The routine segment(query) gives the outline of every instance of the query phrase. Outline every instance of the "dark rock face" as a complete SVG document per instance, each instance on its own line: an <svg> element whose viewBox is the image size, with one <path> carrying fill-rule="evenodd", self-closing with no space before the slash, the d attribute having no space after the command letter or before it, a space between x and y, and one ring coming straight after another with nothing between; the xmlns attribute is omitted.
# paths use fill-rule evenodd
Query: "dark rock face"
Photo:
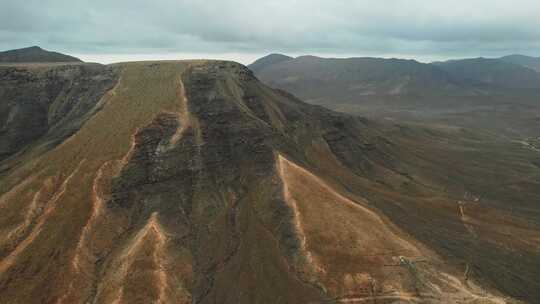
<svg viewBox="0 0 540 304"><path fill-rule="evenodd" d="M287 140L273 127L264 106L264 100L253 100L260 97L255 90L261 87L248 69L236 64L219 62L191 68L184 73L183 80L186 91L188 119L178 121L175 115L161 114L136 134L133 152L126 166L113 181L111 207L117 214L130 214L131 227L135 230L142 229L154 213L159 215L160 222L172 236L173 250L190 252L193 270L192 279L184 278L184 284L189 286L193 303L234 303L256 301L271 302L273 296L249 287L254 285L264 290L279 290L285 302L290 303L323 297L317 287L303 284L294 274L287 271L277 257L261 252L279 250L292 261L298 250L298 240L292 227L282 218L293 217L281 198L281 188L275 179L275 164L274 143L278 142L287 145ZM251 254L266 256L259 264L262 269L277 276L271 282L264 277L245 279L250 275L244 264ZM172 140L176 131L184 125L185 129L177 143ZM271 243L274 237L287 245L277 249ZM287 289L296 286L296 294L287 294ZM257 241L245 242L256 235Z"/></svg>
<svg viewBox="0 0 540 304"><path fill-rule="evenodd" d="M98 65L68 65L54 68L40 67L0 67L0 161L20 151L31 144L38 144L50 147L61 142L78 130L83 123L99 108L98 102L103 95L114 86L118 77L114 69Z"/></svg>

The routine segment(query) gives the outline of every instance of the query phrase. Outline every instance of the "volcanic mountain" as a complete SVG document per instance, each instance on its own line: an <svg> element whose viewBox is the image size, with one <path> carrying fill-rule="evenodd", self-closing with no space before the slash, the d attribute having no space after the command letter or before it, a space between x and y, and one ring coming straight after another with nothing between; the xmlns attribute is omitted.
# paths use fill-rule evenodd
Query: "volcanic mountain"
<svg viewBox="0 0 540 304"><path fill-rule="evenodd" d="M436 130L403 125L388 125L307 104L286 92L269 88L258 81L249 69L236 63L219 61L126 62L107 66L83 64L0 67L0 138L3 150L0 165L0 298L2 303L418 303L533 303L540 298L540 185L538 153L517 144L487 140L465 130ZM439 75L436 68L425 70L429 75Z"/></svg>
<svg viewBox="0 0 540 304"><path fill-rule="evenodd" d="M287 61L294 59L292 57L281 54L270 54L253 62L249 67L254 73L257 73L272 65Z"/></svg>
<svg viewBox="0 0 540 304"><path fill-rule="evenodd" d="M55 62L82 62L80 59L67 55L56 52L47 51L37 46L30 47L0 52L0 63L28 63L32 62L35 63L42 62L40 63L46 62L50 63Z"/></svg>
<svg viewBox="0 0 540 304"><path fill-rule="evenodd" d="M515 136L534 136L540 130L536 120L540 115L540 73L534 69L534 57L505 57L497 59L478 58L429 63L422 63L412 60L373 58L324 58L309 56L285 59L274 54L260 59L249 66L260 80L272 87L289 91L309 103L321 105L331 109L343 112L404 121L435 123L463 127L480 127Z"/></svg>

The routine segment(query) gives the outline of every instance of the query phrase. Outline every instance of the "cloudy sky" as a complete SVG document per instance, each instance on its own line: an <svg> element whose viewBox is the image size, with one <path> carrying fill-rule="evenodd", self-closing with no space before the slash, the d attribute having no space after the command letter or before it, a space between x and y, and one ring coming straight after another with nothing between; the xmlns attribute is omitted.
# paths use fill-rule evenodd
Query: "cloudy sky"
<svg viewBox="0 0 540 304"><path fill-rule="evenodd" d="M109 62L144 59L205 58L225 58L247 63L260 56L272 52L281 52L291 55L312 54L337 57L360 56L403 57L425 61L476 56L497 56L514 53L540 56L540 0L456 0L450 1L426 0L202 0L0 0L0 49L4 50L34 45L76 55L88 61Z"/></svg>

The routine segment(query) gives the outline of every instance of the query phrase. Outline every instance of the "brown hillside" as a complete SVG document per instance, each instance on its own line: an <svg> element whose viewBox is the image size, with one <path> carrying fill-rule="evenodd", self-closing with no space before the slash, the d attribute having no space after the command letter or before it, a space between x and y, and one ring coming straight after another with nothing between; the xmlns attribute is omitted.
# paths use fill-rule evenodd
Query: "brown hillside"
<svg viewBox="0 0 540 304"><path fill-rule="evenodd" d="M439 130L397 125L385 125L308 105L290 95L264 86L243 66L229 62L213 61L128 62L105 68L113 84L96 99L99 106L81 109L82 124L69 124L71 132L68 138L47 131L26 143L25 148L0 161L0 303L400 303L516 303L521 300L533 303L539 296L540 243L538 154L534 151L461 130ZM46 145L39 144L48 136L58 140Z"/></svg>

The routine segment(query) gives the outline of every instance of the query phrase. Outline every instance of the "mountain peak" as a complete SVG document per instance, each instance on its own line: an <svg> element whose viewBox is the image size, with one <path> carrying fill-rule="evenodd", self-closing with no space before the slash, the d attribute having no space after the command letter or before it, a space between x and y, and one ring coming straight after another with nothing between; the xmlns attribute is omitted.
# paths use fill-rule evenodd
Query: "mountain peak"
<svg viewBox="0 0 540 304"><path fill-rule="evenodd" d="M7 63L36 63L41 62L41 63L64 62L83 62L79 58L52 51L48 51L38 46L32 46L0 52L0 62Z"/></svg>
<svg viewBox="0 0 540 304"><path fill-rule="evenodd" d="M257 60L248 66L255 73L260 71L271 65L277 64L283 62L293 59L294 58L283 54L276 53L272 53L270 54L265 56Z"/></svg>

